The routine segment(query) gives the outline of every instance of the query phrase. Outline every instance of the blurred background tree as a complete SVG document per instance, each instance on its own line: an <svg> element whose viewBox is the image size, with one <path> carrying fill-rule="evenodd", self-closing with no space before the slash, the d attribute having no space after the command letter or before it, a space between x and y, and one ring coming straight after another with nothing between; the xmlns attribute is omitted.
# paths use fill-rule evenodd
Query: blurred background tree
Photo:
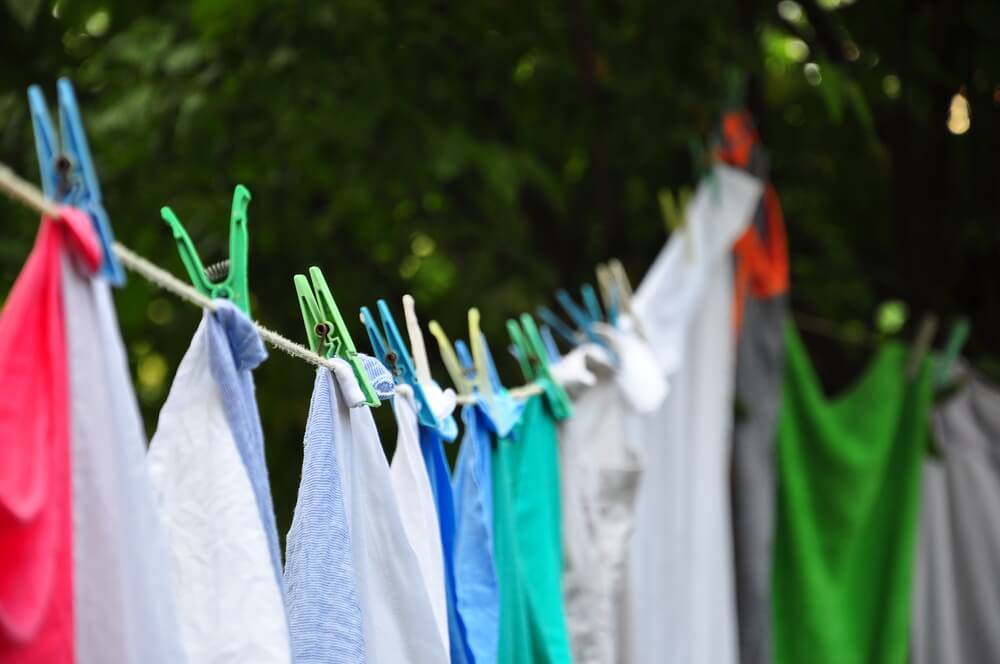
<svg viewBox="0 0 1000 664"><path fill-rule="evenodd" d="M425 321L435 317L456 337L463 331L467 306L479 305L496 352L504 345L503 321L548 300L554 288L593 280L594 263L618 255L637 284L667 236L655 198L658 189L694 183L688 141L711 133L720 117L726 68L737 65L750 74L748 101L772 155L773 180L783 201L792 252L793 307L803 327L818 317L835 338L806 333L819 369L831 391L848 384L872 350L850 341L877 327L880 304L898 300L911 312L902 336L910 338L915 317L933 310L945 321L964 313L974 324L968 354L985 370L1000 375L1000 283L995 156L1000 123L1000 4L990 0L628 1L540 3L218 0L166 3L137 0L2 0L0 15L0 156L29 178L37 173L25 88L39 82L53 99L55 78L67 74L75 83L117 238L179 275L184 273L158 207L171 204L208 260L226 255L231 188L238 182L250 187L251 286L256 317L293 337L303 338L291 275L321 265L345 313L385 296L397 310L401 293L412 292ZM116 294L119 315L149 431L200 314L134 277ZM311 381L311 368L276 353L255 375L279 519L285 532L294 502ZM38 223L33 213L1 200L0 293L6 293L29 251ZM902 307L894 304L879 319L888 326ZM355 325L355 341L368 348L361 325Z"/></svg>

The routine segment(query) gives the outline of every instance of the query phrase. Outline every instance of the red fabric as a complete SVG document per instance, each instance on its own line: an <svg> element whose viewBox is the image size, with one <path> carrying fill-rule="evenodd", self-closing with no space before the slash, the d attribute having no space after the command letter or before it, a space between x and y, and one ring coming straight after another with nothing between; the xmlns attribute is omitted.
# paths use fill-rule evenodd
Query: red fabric
<svg viewBox="0 0 1000 664"><path fill-rule="evenodd" d="M752 223L734 246L735 262L733 316L734 325L737 335L741 327L745 299L748 293L757 298L771 298L787 292L789 285L789 270L786 233L780 201L773 186L767 182L762 198L762 203L767 235L762 237L758 225ZM748 110L729 112L723 117L721 144L716 156L729 165L745 168L749 165L753 151L760 143L758 134Z"/></svg>
<svg viewBox="0 0 1000 664"><path fill-rule="evenodd" d="M0 664L68 663L74 660L73 577L68 367L63 316L59 256L70 247L92 271L100 265L101 249L87 215L65 207L59 220L44 218L34 247L0 314Z"/></svg>

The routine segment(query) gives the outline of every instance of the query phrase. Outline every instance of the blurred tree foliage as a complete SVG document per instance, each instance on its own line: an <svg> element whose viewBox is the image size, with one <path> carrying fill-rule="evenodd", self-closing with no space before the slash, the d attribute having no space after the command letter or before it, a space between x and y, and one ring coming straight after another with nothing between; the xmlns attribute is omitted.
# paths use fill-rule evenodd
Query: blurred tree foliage
<svg viewBox="0 0 1000 664"><path fill-rule="evenodd" d="M964 312L974 323L968 353L987 370L1000 365L1000 282L996 151L1000 129L1000 4L990 0L643 1L538 3L221 0L163 3L142 0L1 0L0 22L0 159L28 177L37 174L25 88L37 81L54 97L54 79L63 74L74 79L117 237L179 275L184 274L158 208L171 204L209 260L226 254L229 200L236 182L250 187L251 281L256 317L298 339L302 325L290 278L312 264L321 265L345 313L386 296L398 312L399 295L411 291L425 320L435 318L460 337L468 305L479 305L496 351L504 345L503 320L547 300L555 287L592 280L595 262L619 255L637 283L667 236L657 209L656 190L693 182L688 140L709 134L719 117L726 68L735 64L751 74L748 100L772 154L773 179L784 202L793 261L793 305L798 313L824 318L839 337L874 327L879 303L899 299L912 314L901 334L912 335L912 318L931 310L948 319ZM133 277L116 299L149 430L200 314ZM312 383L310 367L275 354L256 374L279 519L287 525L297 485L302 433ZM38 223L33 214L1 200L0 291L6 293L29 250ZM850 380L871 350L808 335L823 376L834 389ZM959 92L968 100L971 124L960 136L947 129L952 99ZM355 341L367 348L361 325L355 326ZM898 305L882 317L898 320Z"/></svg>

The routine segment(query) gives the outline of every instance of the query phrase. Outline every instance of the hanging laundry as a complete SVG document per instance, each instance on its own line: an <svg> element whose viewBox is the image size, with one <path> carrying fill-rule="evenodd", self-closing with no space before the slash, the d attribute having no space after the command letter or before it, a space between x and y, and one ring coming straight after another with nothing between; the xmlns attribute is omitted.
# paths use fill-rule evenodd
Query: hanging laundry
<svg viewBox="0 0 1000 664"><path fill-rule="evenodd" d="M401 662L416 664L435 664L448 661L448 651L438 629L417 556L409 542L400 515L400 508L392 487L389 466L384 455L370 408L364 406L365 398L348 362L336 358L333 422L333 436L340 444L337 449L344 489L344 501L347 512L355 574L360 601L367 663L394 664ZM379 397L388 399L394 388L391 374L373 358L359 355Z"/></svg>
<svg viewBox="0 0 1000 664"><path fill-rule="evenodd" d="M762 192L760 181L734 168L719 165L713 177L701 184L686 212L684 229L672 235L637 290L633 305L660 370L669 383L669 394L659 408L637 420L639 442L645 461L645 475L637 499L631 567L634 662L664 664L735 664L738 656L729 476L733 407L734 341L732 336L733 282L729 254L737 238L745 231Z"/></svg>
<svg viewBox="0 0 1000 664"><path fill-rule="evenodd" d="M565 385L573 400L573 416L561 423L559 434L564 571L563 584L566 618L572 649L572 660L578 664L631 662L633 628L629 602L634 590L629 574L636 497L643 475L643 453L634 418L659 406L666 393L666 383L649 348L633 332L601 326L597 328L619 362L617 368L604 348L590 343L575 349L552 368L555 375L572 375L564 366L584 365L590 376L576 369L582 381ZM627 328L628 322L623 314L619 321Z"/></svg>
<svg viewBox="0 0 1000 664"><path fill-rule="evenodd" d="M333 377L327 368L318 368L316 375L304 439L304 454L301 480L291 527L287 535L285 573L288 613L296 664L360 664L366 661L363 625L344 495L339 448L350 441L335 438Z"/></svg>
<svg viewBox="0 0 1000 664"><path fill-rule="evenodd" d="M921 467L925 450L932 382L927 360L913 381L906 378L907 352L899 344L886 344L878 352L864 374L850 390L833 399L826 398L796 332L787 327L787 356L779 430L779 494L773 577L775 662L902 664L908 660L911 595L916 539Z"/></svg>
<svg viewBox="0 0 1000 664"><path fill-rule="evenodd" d="M514 427L496 440L492 462L493 483L494 545L500 592L500 629L498 661L502 664L540 663L551 664L570 664L571 654L564 610L561 576L563 565L561 534L557 426L542 394L528 398ZM511 399L505 393L493 399Z"/></svg>
<svg viewBox="0 0 1000 664"><path fill-rule="evenodd" d="M996 512L1000 497L1000 391L963 364L954 373L963 387L934 408L932 421L934 452L924 457L918 545L911 633L912 652L910 661L916 664L986 664L1000 661L1000 593L995 579L1000 578L1000 531L997 527Z"/></svg>
<svg viewBox="0 0 1000 664"><path fill-rule="evenodd" d="M455 395L452 390L444 391L431 381L423 384L439 422L452 422L440 429L419 425L419 437L420 449L435 502L444 571L447 626L449 635L448 642L452 664L464 664L476 661L472 653L467 627L458 607L457 586L455 565L457 530L455 498L453 492L451 473L445 456L442 436L446 433L457 435L457 425L451 415L455 405Z"/></svg>
<svg viewBox="0 0 1000 664"><path fill-rule="evenodd" d="M73 332L66 337L70 379L74 533L76 641L76 663L144 664L185 662L166 539L147 468L145 435L131 380L109 286L103 279L93 277L79 261L64 253L62 260L63 311L67 328Z"/></svg>
<svg viewBox="0 0 1000 664"><path fill-rule="evenodd" d="M496 664L499 650L499 627L500 597L494 552L492 448L496 425L490 417L485 405L477 402L463 407L464 434L455 467L453 485L456 518L454 554L455 588L458 613L466 629L469 648L474 664Z"/></svg>
<svg viewBox="0 0 1000 664"><path fill-rule="evenodd" d="M8 296L0 320L0 382L5 404L0 410L0 614L0 660L3 664L68 663L74 662L73 520L71 494L71 422L66 334L60 266L63 254L75 254L92 274L101 263L101 250L87 214L63 207L61 219L43 218L34 248Z"/></svg>
<svg viewBox="0 0 1000 664"><path fill-rule="evenodd" d="M400 508L400 515L408 540L416 555L431 605L435 621L443 643L450 652L445 576L445 567L437 509L435 498L421 449L421 434L417 416L417 407L412 388L406 384L397 386L394 404L398 436L396 449L390 467L391 480Z"/></svg>
<svg viewBox="0 0 1000 664"><path fill-rule="evenodd" d="M772 184L766 183L752 222L734 246L734 320L738 340L735 384L737 408L733 429L732 469L732 506L740 661L744 664L771 664L771 644L772 623L770 594L776 495L776 441L784 358L784 328L787 311L788 271L787 242L780 203ZM724 162L744 170L766 182L770 164L751 116L746 110L726 113L723 118L719 155Z"/></svg>
<svg viewBox="0 0 1000 664"><path fill-rule="evenodd" d="M217 299L218 311L206 313L179 367L149 448L148 461L169 535L184 644L191 662L291 662L288 622L285 611L282 582L263 452L263 443L250 372L266 358L266 352L249 319L229 302Z"/></svg>

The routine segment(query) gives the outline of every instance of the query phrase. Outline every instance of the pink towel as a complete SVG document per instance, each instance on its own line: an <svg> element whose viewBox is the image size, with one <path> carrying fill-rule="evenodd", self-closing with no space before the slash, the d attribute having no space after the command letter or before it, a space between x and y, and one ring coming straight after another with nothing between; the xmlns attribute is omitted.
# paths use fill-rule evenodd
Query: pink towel
<svg viewBox="0 0 1000 664"><path fill-rule="evenodd" d="M0 664L39 662L59 664L74 661L73 568L68 375L60 273L60 252L70 250L94 272L100 264L101 250L86 213L64 207L58 220L44 218L32 252L7 299L0 318Z"/></svg>

